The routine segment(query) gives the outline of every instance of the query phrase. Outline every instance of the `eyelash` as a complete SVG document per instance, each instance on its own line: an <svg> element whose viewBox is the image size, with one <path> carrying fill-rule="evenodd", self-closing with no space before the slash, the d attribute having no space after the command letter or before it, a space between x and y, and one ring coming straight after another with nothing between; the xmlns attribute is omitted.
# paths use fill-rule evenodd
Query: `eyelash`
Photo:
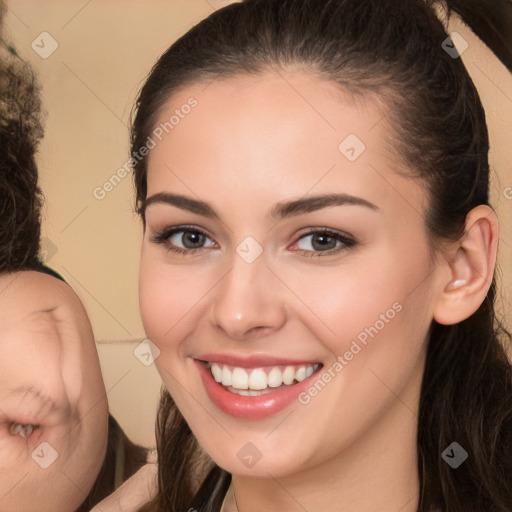
<svg viewBox="0 0 512 512"><path fill-rule="evenodd" d="M181 232L185 233L187 232L198 233L208 238L210 238L204 231L193 226L176 226L178 227L166 228L151 237L151 242L164 245L168 251L178 254L187 255L205 249L204 247L192 249L186 249L174 246L169 243L169 238L175 234ZM341 242L343 245L336 248L323 251L305 250L301 249L297 251L308 257L320 257L326 255L331 255L339 252L344 249L349 249L355 246L357 242L354 238L348 236L328 229L318 229L307 232L299 237L296 243L306 237L317 234L322 234Z"/></svg>

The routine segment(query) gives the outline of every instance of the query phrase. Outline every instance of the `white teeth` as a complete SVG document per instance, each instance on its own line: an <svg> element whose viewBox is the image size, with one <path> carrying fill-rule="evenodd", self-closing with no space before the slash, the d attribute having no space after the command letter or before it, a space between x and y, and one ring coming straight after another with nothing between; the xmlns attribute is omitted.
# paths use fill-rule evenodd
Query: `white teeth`
<svg viewBox="0 0 512 512"><path fill-rule="evenodd" d="M211 372L216 382L221 382L222 380L222 368L217 365L212 365L211 368Z"/></svg>
<svg viewBox="0 0 512 512"><path fill-rule="evenodd" d="M228 367L224 366L223 370L222 371L222 385L227 386L231 386L232 384L232 373L229 369Z"/></svg>
<svg viewBox="0 0 512 512"><path fill-rule="evenodd" d="M257 396L261 394L261 391L271 388L277 388L283 385L291 385L295 381L300 382L309 377L319 368L320 364L314 364L295 366L286 366L283 371L281 367L276 366L271 368L268 372L262 368L257 368L250 370L239 367L231 367L217 363L207 363L216 382L221 383L222 385L243 396Z"/></svg>
<svg viewBox="0 0 512 512"><path fill-rule="evenodd" d="M247 372L243 369L238 367L233 369L232 374L232 386L237 389L249 389L249 378Z"/></svg>
<svg viewBox="0 0 512 512"><path fill-rule="evenodd" d="M277 368L272 368L268 374L267 377L267 383L269 387L278 387L282 385L282 381L283 377L282 372Z"/></svg>
<svg viewBox="0 0 512 512"><path fill-rule="evenodd" d="M296 380L300 382L304 380L306 377L306 368L305 366L301 366L296 372L295 377Z"/></svg>
<svg viewBox="0 0 512 512"><path fill-rule="evenodd" d="M25 439L31 435L35 427L32 424L22 425L18 423L13 423L10 427L10 433L13 435L18 435Z"/></svg>
<svg viewBox="0 0 512 512"><path fill-rule="evenodd" d="M284 371L283 374L282 378L283 384L290 385L293 381L295 377L295 368L291 366L287 366Z"/></svg>
<svg viewBox="0 0 512 512"><path fill-rule="evenodd" d="M251 373L249 377L249 388L253 390L264 390L267 386L267 376L266 372L262 369L254 369Z"/></svg>

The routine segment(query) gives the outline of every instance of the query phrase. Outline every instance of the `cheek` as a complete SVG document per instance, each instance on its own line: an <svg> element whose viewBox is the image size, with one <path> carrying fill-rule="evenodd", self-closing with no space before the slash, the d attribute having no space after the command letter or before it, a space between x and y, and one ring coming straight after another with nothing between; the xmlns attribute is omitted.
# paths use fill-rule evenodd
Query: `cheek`
<svg viewBox="0 0 512 512"><path fill-rule="evenodd" d="M406 347L417 352L429 326L431 318L427 277L429 273L428 260L408 259L394 253L382 254L370 261L359 261L349 265L315 270L314 279L303 279L298 275L288 275L288 281L296 283L294 291L304 302L313 315L307 314L311 319L308 323L313 336L331 350L333 359L347 353L347 360L357 359L361 361L369 357L380 357L385 351L389 356L394 350L397 355ZM301 315L305 322L306 314Z"/></svg>
<svg viewBox="0 0 512 512"><path fill-rule="evenodd" d="M174 287L165 274L161 269L161 264L157 263L151 253L153 252L143 247L139 271L139 304L141 317L147 337L154 343L158 345L165 333L171 327L175 310L174 306L175 298Z"/></svg>
<svg viewBox="0 0 512 512"><path fill-rule="evenodd" d="M403 296L396 284L396 276L390 271L375 270L375 265L360 264L315 269L307 280L297 272L286 271L288 275L284 280L294 283L293 291L303 304L298 304L297 312L302 311L301 316L304 321L309 316L309 328L316 338L320 340L337 354L349 348L351 341L361 334L360 338L364 339L365 328L369 328L376 323L382 329L381 323L386 320L395 318L397 305L393 306ZM381 315L386 317L383 321Z"/></svg>
<svg viewBox="0 0 512 512"><path fill-rule="evenodd" d="M141 316L146 335L163 353L173 348L175 344L173 340L183 339L186 334L185 329L190 326L194 317L201 306L200 302L207 292L208 287L204 279L197 276L190 268L166 265L154 257L147 256L141 259L139 279L139 304Z"/></svg>
<svg viewBox="0 0 512 512"><path fill-rule="evenodd" d="M186 338L191 319L194 311L191 307L197 300L190 300L192 289L188 270L172 269L160 263L151 263L147 260L141 259L139 279L139 304L142 321L146 335L159 350L159 354L155 359L155 366L164 384L183 414L190 408L190 396L183 392L183 385L177 382L186 382L187 374L179 357L180 342Z"/></svg>

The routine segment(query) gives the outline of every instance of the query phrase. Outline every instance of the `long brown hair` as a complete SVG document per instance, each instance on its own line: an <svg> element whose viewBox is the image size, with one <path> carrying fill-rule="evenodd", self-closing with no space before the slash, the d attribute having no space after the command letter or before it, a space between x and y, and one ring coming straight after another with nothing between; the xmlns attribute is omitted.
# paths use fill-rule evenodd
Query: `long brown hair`
<svg viewBox="0 0 512 512"><path fill-rule="evenodd" d="M443 240L456 240L464 233L466 214L479 204L489 204L489 139L484 110L475 87L461 59L448 54L442 47L448 35L436 13L433 1L411 0L247 0L219 9L179 38L157 61L138 97L132 122L132 152L143 146L172 95L186 86L241 74L253 75L272 68L298 64L320 78L336 82L342 88L360 95L377 94L387 103L395 147L410 170L410 176L422 181L430 200L425 222L433 247ZM419 406L418 443L420 494L418 511L512 511L512 368L504 347L512 340L494 314L495 286L494 279L485 300L474 314L459 324L447 326L432 322ZM206 457L168 392L163 391L157 423L157 447L159 463L159 494L141 511L180 512L192 509L202 512L218 511L232 476ZM506 0L451 0L447 2L448 12L456 11L508 67L512 70L512 4ZM147 156L133 163L136 205L144 223L143 205L147 192ZM471 455L471 462L453 471L441 458L442 451L455 439ZM205 460L198 487L196 466L191 461Z"/></svg>

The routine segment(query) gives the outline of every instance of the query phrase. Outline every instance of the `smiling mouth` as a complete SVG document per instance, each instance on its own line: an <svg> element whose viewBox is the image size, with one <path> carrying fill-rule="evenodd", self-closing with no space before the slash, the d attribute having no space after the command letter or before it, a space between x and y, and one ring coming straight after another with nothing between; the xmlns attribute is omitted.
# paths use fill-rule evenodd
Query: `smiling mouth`
<svg viewBox="0 0 512 512"><path fill-rule="evenodd" d="M321 363L294 365L277 365L265 367L251 368L253 369L233 366L221 363L206 361L206 366L216 382L229 392L243 396L258 396L291 387L309 377L319 370L323 366Z"/></svg>

